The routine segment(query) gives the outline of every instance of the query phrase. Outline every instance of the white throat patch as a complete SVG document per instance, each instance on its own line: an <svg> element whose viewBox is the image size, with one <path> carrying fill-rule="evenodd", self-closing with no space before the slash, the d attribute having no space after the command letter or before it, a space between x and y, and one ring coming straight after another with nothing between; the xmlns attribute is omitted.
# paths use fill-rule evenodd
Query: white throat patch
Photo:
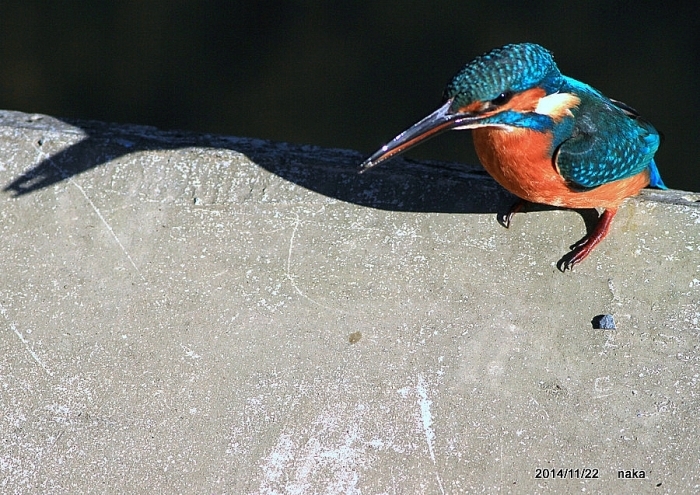
<svg viewBox="0 0 700 495"><path fill-rule="evenodd" d="M577 96L570 93L554 93L540 99L535 109L535 112L540 114L549 116L555 120L559 120L566 116L572 116L570 109L579 105L580 100Z"/></svg>

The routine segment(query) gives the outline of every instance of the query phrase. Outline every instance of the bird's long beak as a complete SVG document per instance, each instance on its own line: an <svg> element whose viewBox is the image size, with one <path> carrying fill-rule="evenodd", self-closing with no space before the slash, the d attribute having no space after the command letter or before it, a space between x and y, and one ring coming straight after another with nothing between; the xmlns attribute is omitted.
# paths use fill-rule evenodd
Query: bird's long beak
<svg viewBox="0 0 700 495"><path fill-rule="evenodd" d="M479 121L481 117L477 114L471 113L456 113L449 110L453 100L449 99L440 108L397 136L367 159L360 166L360 173L404 152L426 140L448 130L458 128L468 128Z"/></svg>

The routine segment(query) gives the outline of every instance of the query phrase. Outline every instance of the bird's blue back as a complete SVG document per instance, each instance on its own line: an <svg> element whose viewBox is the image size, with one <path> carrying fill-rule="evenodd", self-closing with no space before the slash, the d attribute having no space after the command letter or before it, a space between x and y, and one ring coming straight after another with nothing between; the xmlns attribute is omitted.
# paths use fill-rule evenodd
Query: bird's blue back
<svg viewBox="0 0 700 495"><path fill-rule="evenodd" d="M553 145L556 155L556 162L563 177L577 186L584 188L591 188L599 185L633 176L649 167L652 186L666 188L652 159L660 144L660 136L654 127L635 113L632 109L621 103L609 99L593 88L572 78L563 76L563 84L560 91L574 93L581 101L577 108L572 109L573 117L566 135L557 135L556 127Z"/></svg>

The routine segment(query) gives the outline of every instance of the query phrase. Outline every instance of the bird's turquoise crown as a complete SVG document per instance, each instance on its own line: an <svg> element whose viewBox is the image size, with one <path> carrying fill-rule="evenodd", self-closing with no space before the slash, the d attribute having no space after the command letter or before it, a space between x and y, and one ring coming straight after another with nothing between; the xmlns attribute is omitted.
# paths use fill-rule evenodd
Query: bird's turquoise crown
<svg viewBox="0 0 700 495"><path fill-rule="evenodd" d="M529 43L507 45L493 50L472 60L457 73L446 87L443 96L444 101L454 98L451 108L456 110L475 101L489 101L495 99L504 92L516 93L536 86L545 89L548 94L557 91L562 82L562 76L551 53L540 45Z"/></svg>

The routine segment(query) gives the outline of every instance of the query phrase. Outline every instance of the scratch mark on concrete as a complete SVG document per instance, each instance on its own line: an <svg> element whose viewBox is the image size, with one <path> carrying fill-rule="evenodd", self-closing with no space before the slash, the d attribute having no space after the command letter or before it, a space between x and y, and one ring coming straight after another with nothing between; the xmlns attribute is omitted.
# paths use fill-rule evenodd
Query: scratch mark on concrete
<svg viewBox="0 0 700 495"><path fill-rule="evenodd" d="M17 328L15 323L8 318L6 313L6 309L0 305L0 314L8 321L10 328L24 345L26 350L34 360L49 376L53 376L53 374L46 365L41 360L38 356L33 350L29 342L22 334Z"/></svg>
<svg viewBox="0 0 700 495"><path fill-rule="evenodd" d="M603 376L595 379L594 384L594 389L597 394L593 397L596 399L604 398L613 395L612 391L613 387L609 376ZM611 393L605 393L609 391Z"/></svg>
<svg viewBox="0 0 700 495"><path fill-rule="evenodd" d="M89 197L81 186L77 182L73 180L69 173L57 164L55 162L50 155L39 148L32 141L32 145L39 154L40 158L44 157L43 159L48 161L54 169L61 174L62 178L72 185L77 188L107 229L139 276L145 283L146 280L135 263L132 258L100 211Z"/></svg>
<svg viewBox="0 0 700 495"><path fill-rule="evenodd" d="M418 383L416 387L416 391L419 397L418 401L420 408L422 425L429 451L430 456L433 463L436 468L435 475L442 494L445 493L442 481L437 470L436 460L434 452L433 442L435 438L435 434L432 425L433 422L430 408L432 401L428 399L428 395L424 380L422 376L418 374Z"/></svg>
<svg viewBox="0 0 700 495"><path fill-rule="evenodd" d="M294 214L296 218L289 243L288 256L286 266L286 277L290 282L292 286L299 295L318 306L331 311L342 312L340 310L323 305L305 294L297 285L295 279L295 275L292 274L291 265L295 238L299 228L301 221L298 214Z"/></svg>
<svg viewBox="0 0 700 495"><path fill-rule="evenodd" d="M223 275L226 275L229 271L229 269L226 269L222 271L211 276L212 279L217 278Z"/></svg>
<svg viewBox="0 0 700 495"><path fill-rule="evenodd" d="M549 420L549 415L545 409L532 397L531 397L529 402L531 403L529 404L534 404L539 410L542 413L541 416L542 419Z"/></svg>

